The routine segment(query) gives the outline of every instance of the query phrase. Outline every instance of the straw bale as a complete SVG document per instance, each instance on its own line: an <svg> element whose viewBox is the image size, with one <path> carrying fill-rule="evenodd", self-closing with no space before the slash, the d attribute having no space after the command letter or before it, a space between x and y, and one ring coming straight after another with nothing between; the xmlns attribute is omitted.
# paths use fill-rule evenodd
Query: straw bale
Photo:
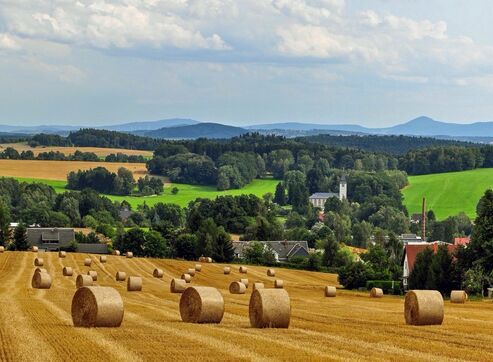
<svg viewBox="0 0 493 362"><path fill-rule="evenodd" d="M406 293L404 307L404 312L406 324L411 325L438 325L442 324L444 317L444 305L443 298L439 291L433 290L411 290Z"/></svg>
<svg viewBox="0 0 493 362"><path fill-rule="evenodd" d="M224 314L224 300L220 292L216 288L210 287L188 287L180 298L180 311L181 317L184 322L195 323L220 323Z"/></svg>
<svg viewBox="0 0 493 362"><path fill-rule="evenodd" d="M290 299L286 290L282 289L256 289L251 296L249 306L249 316L251 326L255 328L288 328L290 323L291 310Z"/></svg>
<svg viewBox="0 0 493 362"><path fill-rule="evenodd" d="M108 287L95 287L92 286L79 288L76 292L72 300L71 312L73 323L75 327L119 327L123 321L124 311L123 301L120 295L114 288Z"/></svg>

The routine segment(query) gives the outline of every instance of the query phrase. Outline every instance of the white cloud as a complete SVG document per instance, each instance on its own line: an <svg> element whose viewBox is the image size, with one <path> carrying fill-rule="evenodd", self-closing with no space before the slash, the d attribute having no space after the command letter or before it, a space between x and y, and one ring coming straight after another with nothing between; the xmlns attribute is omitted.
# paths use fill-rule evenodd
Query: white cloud
<svg viewBox="0 0 493 362"><path fill-rule="evenodd" d="M18 50L20 49L20 45L12 36L8 34L3 33L5 34L0 33L0 50L4 49L5 50Z"/></svg>

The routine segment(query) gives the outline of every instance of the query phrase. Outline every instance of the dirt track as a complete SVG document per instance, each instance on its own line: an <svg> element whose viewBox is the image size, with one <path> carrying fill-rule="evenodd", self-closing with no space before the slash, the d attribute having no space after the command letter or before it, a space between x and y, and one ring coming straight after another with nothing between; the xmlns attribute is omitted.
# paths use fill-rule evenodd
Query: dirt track
<svg viewBox="0 0 493 362"><path fill-rule="evenodd" d="M193 262L116 257L110 256L106 264L100 264L98 256L94 256L92 269L98 272L98 284L115 287L122 295L125 305L125 315L122 327L111 329L86 329L73 327L70 314L71 299L75 291L75 277L80 272L87 272L90 268L82 266L86 254L68 254L66 259L59 259L56 253L42 253L46 267L54 279L51 290L33 290L30 285L36 253L7 252L0 255L0 360L133 360L332 360L354 359L395 360L443 360L448 359L493 360L493 303L486 301L455 305L445 302L445 320L443 326L410 327L403 324L403 298L386 296L381 299L370 299L366 293L339 291L337 298L323 298L324 285L336 284L334 275L277 269L277 278L285 280L285 287L291 296L292 310L291 327L286 330L265 329L259 330L250 328L248 316L249 289L245 295L230 295L227 290L230 282L239 278L237 267L233 266L231 275L222 275L223 264L202 264L202 272L196 274L191 285L209 285L219 288L225 299L226 314L220 325L194 325L181 322L178 307L180 295L169 293L170 277L177 277L188 268L195 266ZM118 270L144 277L143 292L126 292L126 284L116 282L113 277ZM274 278L267 277L263 267L249 267L248 278L252 281L260 280L270 287ZM162 280L152 278L152 272L155 267L164 268L165 274ZM74 266L74 277L62 277L62 266Z"/></svg>

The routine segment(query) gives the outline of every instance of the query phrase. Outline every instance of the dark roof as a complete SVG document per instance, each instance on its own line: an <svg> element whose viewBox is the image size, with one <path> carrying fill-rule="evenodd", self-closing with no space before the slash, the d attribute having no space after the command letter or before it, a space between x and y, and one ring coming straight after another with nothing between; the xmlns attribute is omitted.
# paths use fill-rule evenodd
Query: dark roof
<svg viewBox="0 0 493 362"><path fill-rule="evenodd" d="M313 194L308 198L313 199L327 199L333 197L339 197L339 194L335 193L327 192L329 193L320 192L318 192Z"/></svg>
<svg viewBox="0 0 493 362"><path fill-rule="evenodd" d="M128 218L134 213L126 208L119 211L119 213L120 219L124 221L128 219Z"/></svg>
<svg viewBox="0 0 493 362"><path fill-rule="evenodd" d="M342 182L346 183L347 182L346 177L345 173L344 176L343 174L340 180L340 182Z"/></svg>
<svg viewBox="0 0 493 362"><path fill-rule="evenodd" d="M297 256L305 256L309 255L308 250L308 245L307 241L293 241L257 241L271 248L277 255L280 260L284 260L296 255ZM242 255L244 248L249 246L250 241L234 241L233 244L235 250L235 254Z"/></svg>

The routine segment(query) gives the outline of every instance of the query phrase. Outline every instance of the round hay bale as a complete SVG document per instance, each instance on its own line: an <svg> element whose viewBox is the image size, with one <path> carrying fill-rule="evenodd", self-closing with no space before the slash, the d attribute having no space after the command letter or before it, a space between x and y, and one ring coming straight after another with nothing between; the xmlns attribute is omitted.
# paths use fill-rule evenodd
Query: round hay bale
<svg viewBox="0 0 493 362"><path fill-rule="evenodd" d="M97 281L97 272L93 270L91 270L87 272L87 275L91 276L91 277L93 281Z"/></svg>
<svg viewBox="0 0 493 362"><path fill-rule="evenodd" d="M207 258L206 258L202 256L200 257L199 257L198 261L203 263L207 263Z"/></svg>
<svg viewBox="0 0 493 362"><path fill-rule="evenodd" d="M207 257L206 260L207 258L207 263L212 263L213 261L211 257Z"/></svg>
<svg viewBox="0 0 493 362"><path fill-rule="evenodd" d="M187 288L185 280L176 278L175 278L171 280L170 287L170 292L173 293L183 293L186 289Z"/></svg>
<svg viewBox="0 0 493 362"><path fill-rule="evenodd" d="M274 283L274 287L280 289L282 289L284 287L284 283L283 280L276 279Z"/></svg>
<svg viewBox="0 0 493 362"><path fill-rule="evenodd" d="M201 272L202 268L202 265L198 264L196 264L195 267L195 271L200 272Z"/></svg>
<svg viewBox="0 0 493 362"><path fill-rule="evenodd" d="M260 282L254 282L253 285L252 291L255 291L257 289L261 289L265 288L264 283Z"/></svg>
<svg viewBox="0 0 493 362"><path fill-rule="evenodd" d="M32 246L31 249L32 252L38 252L39 250L40 249L36 246Z"/></svg>
<svg viewBox="0 0 493 362"><path fill-rule="evenodd" d="M125 254L126 258L133 258L133 252L126 252Z"/></svg>
<svg viewBox="0 0 493 362"><path fill-rule="evenodd" d="M36 272L33 274L32 281L32 287L35 289L49 289L51 288L52 280L51 276L48 273L44 272Z"/></svg>
<svg viewBox="0 0 493 362"><path fill-rule="evenodd" d="M185 273L181 275L181 279L186 281L186 283L190 283L192 279L191 275L190 275L186 273Z"/></svg>
<svg viewBox="0 0 493 362"><path fill-rule="evenodd" d="M60 259L61 258L66 258L66 252L64 251L59 251L58 255Z"/></svg>
<svg viewBox="0 0 493 362"><path fill-rule="evenodd" d="M84 266L87 266L88 267L92 265L92 259L88 258L85 258L84 261Z"/></svg>
<svg viewBox="0 0 493 362"><path fill-rule="evenodd" d="M129 276L127 280L127 291L142 291L142 278L137 276Z"/></svg>
<svg viewBox="0 0 493 362"><path fill-rule="evenodd" d="M35 270L35 273L47 273L47 270L44 268L37 267Z"/></svg>
<svg viewBox="0 0 493 362"><path fill-rule="evenodd" d="M274 269L267 269L267 276L274 277L275 277L276 272L275 271Z"/></svg>
<svg viewBox="0 0 493 362"><path fill-rule="evenodd" d="M116 281L125 281L127 277L125 272L119 271L116 274Z"/></svg>
<svg viewBox="0 0 493 362"><path fill-rule="evenodd" d="M107 256L105 255L101 255L100 258L100 263L106 263L107 261Z"/></svg>
<svg viewBox="0 0 493 362"><path fill-rule="evenodd" d="M240 282L244 284L247 289L249 285L249 280L245 278L243 278L239 280Z"/></svg>
<svg viewBox="0 0 493 362"><path fill-rule="evenodd" d="M124 308L123 301L119 293L114 289L110 287L82 287L76 291L72 300L71 312L73 323L75 327L119 327L122 322L124 314Z"/></svg>
<svg viewBox="0 0 493 362"><path fill-rule="evenodd" d="M286 290L282 289L256 289L251 296L249 306L249 316L251 326L255 328L288 328L290 323L291 309L290 298Z"/></svg>
<svg viewBox="0 0 493 362"><path fill-rule="evenodd" d="M247 267L243 266L240 266L239 268L239 272L243 274L247 274Z"/></svg>
<svg viewBox="0 0 493 362"><path fill-rule="evenodd" d="M238 281L234 281L230 284L229 289L230 293L233 294L245 294L246 290L246 287L242 282Z"/></svg>
<svg viewBox="0 0 493 362"><path fill-rule="evenodd" d="M63 276L73 276L73 269L70 267L64 267L63 270Z"/></svg>
<svg viewBox="0 0 493 362"><path fill-rule="evenodd" d="M42 258L35 258L34 263L35 266L43 266L44 264L44 259Z"/></svg>
<svg viewBox="0 0 493 362"><path fill-rule="evenodd" d="M3 253L5 251L5 247L4 246L0 246L0 253Z"/></svg>
<svg viewBox="0 0 493 362"><path fill-rule="evenodd" d="M89 286L93 286L93 278L89 275L85 275L79 274L76 279L76 287L77 289L83 287Z"/></svg>
<svg viewBox="0 0 493 362"><path fill-rule="evenodd" d="M406 324L411 325L438 325L442 324L444 317L444 304L442 295L437 290L412 290L407 292L405 297L404 312Z"/></svg>
<svg viewBox="0 0 493 362"><path fill-rule="evenodd" d="M325 289L325 297L336 297L336 287L332 286L326 286Z"/></svg>
<svg viewBox="0 0 493 362"><path fill-rule="evenodd" d="M225 275L229 275L231 271L231 268L229 267L224 267L224 273Z"/></svg>
<svg viewBox="0 0 493 362"><path fill-rule="evenodd" d="M452 290L450 296L450 301L451 303L455 303L462 304L466 302L468 298L468 296L466 292L461 290Z"/></svg>
<svg viewBox="0 0 493 362"><path fill-rule="evenodd" d="M157 268L155 269L154 269L153 273L153 277L158 278L163 278L164 274L163 270L158 268Z"/></svg>
<svg viewBox="0 0 493 362"><path fill-rule="evenodd" d="M118 256L122 255L121 254L119 250L113 250L112 255Z"/></svg>
<svg viewBox="0 0 493 362"><path fill-rule="evenodd" d="M196 272L195 269L196 268L189 268L186 273L192 276L193 277L194 277Z"/></svg>
<svg viewBox="0 0 493 362"><path fill-rule="evenodd" d="M380 288L373 287L370 292L370 297L375 298L379 298L383 297L384 294L382 289Z"/></svg>
<svg viewBox="0 0 493 362"><path fill-rule="evenodd" d="M224 300L220 292L216 288L210 287L188 287L182 295L180 301L180 312L182 321L192 323L220 323L224 314Z"/></svg>

